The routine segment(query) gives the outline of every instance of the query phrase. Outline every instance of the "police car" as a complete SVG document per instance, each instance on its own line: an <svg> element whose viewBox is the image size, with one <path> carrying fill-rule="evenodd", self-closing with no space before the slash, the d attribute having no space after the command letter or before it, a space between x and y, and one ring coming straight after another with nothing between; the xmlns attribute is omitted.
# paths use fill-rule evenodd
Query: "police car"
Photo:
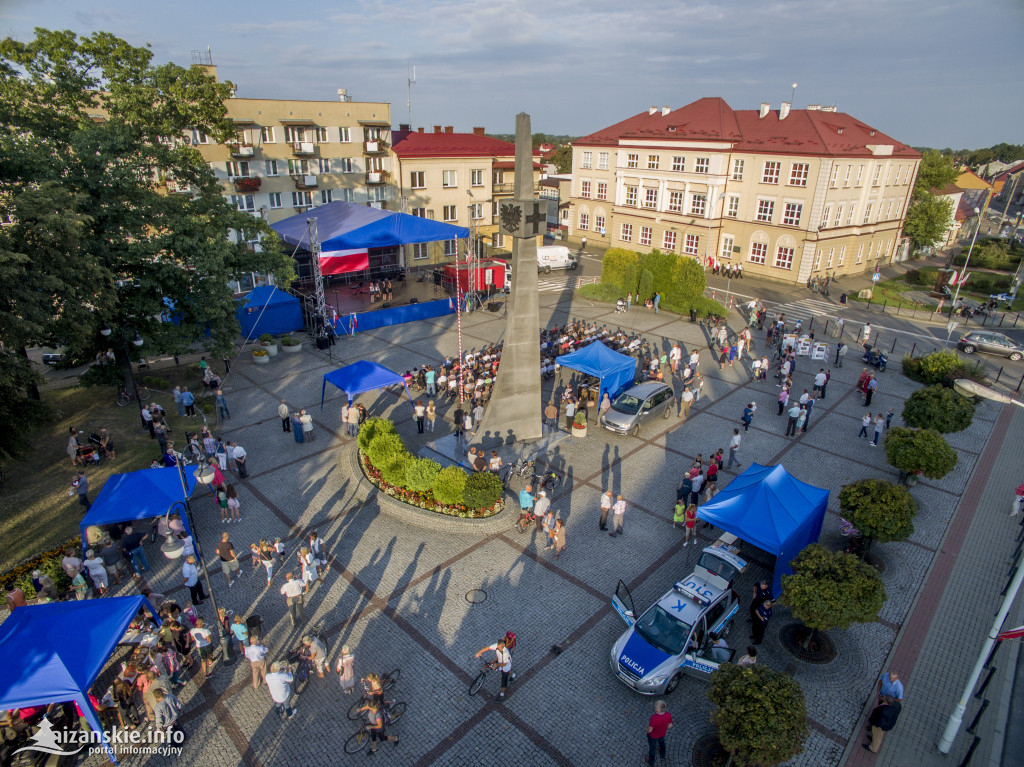
<svg viewBox="0 0 1024 767"><path fill-rule="evenodd" d="M632 598L626 586L620 581L612 600L616 610L629 626L611 648L610 666L619 679L634 690L645 695L658 695L674 691L685 673L706 680L721 664L732 660L735 650L715 646L709 635L727 636L738 609L739 597L732 588L732 581L748 564L720 542L704 548L692 574L682 580L637 618Z"/></svg>

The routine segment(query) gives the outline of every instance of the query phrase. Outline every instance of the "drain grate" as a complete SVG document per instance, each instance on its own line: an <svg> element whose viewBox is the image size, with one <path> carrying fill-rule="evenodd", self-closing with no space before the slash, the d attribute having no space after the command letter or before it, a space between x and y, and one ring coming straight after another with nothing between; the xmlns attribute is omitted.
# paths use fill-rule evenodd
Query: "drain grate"
<svg viewBox="0 0 1024 767"><path fill-rule="evenodd" d="M487 592L481 589L472 589L466 593L465 597L466 601L472 604L479 604L484 602L487 598Z"/></svg>

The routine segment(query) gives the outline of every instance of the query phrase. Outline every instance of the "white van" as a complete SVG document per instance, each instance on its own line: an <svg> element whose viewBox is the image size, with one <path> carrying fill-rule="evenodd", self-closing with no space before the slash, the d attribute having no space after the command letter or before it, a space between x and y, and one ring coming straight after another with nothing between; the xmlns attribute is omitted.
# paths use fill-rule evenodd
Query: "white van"
<svg viewBox="0 0 1024 767"><path fill-rule="evenodd" d="M568 247L559 245L553 246L541 246L537 248L538 272L550 273L551 269L566 269L575 270L578 265L576 258L570 251Z"/></svg>

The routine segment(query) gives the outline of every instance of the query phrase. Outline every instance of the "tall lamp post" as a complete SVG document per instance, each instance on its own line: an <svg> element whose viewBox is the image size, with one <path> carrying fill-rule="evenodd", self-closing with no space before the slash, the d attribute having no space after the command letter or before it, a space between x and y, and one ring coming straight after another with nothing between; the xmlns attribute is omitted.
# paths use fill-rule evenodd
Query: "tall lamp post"
<svg viewBox="0 0 1024 767"><path fill-rule="evenodd" d="M127 341L123 328L119 328L119 334L122 344L127 368L133 391L140 413L140 419L143 405L139 396L136 381L132 367L132 364ZM144 340L136 330L131 343L137 348L143 347ZM112 334L112 330L108 325L103 324L99 331L102 336L108 337Z"/></svg>
<svg viewBox="0 0 1024 767"><path fill-rule="evenodd" d="M960 279L958 280L955 293L951 307L950 316L956 307L956 304L963 281L967 274L967 269L980 226L980 222L974 232ZM976 215L980 215L980 209L975 206L974 211Z"/></svg>

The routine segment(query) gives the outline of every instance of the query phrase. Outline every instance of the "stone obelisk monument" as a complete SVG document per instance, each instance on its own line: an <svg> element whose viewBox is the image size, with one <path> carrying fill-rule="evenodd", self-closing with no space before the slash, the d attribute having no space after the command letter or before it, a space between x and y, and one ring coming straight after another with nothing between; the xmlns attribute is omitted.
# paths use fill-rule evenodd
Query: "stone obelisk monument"
<svg viewBox="0 0 1024 767"><path fill-rule="evenodd" d="M542 414L539 337L539 304L536 236L543 234L546 228L546 210L534 196L531 120L529 114L520 113L516 117L514 199L502 202L499 211L500 228L502 233L513 237L512 277L502 355L493 392L477 432L486 446L491 439L495 445L498 437L505 443L538 441L542 436Z"/></svg>

